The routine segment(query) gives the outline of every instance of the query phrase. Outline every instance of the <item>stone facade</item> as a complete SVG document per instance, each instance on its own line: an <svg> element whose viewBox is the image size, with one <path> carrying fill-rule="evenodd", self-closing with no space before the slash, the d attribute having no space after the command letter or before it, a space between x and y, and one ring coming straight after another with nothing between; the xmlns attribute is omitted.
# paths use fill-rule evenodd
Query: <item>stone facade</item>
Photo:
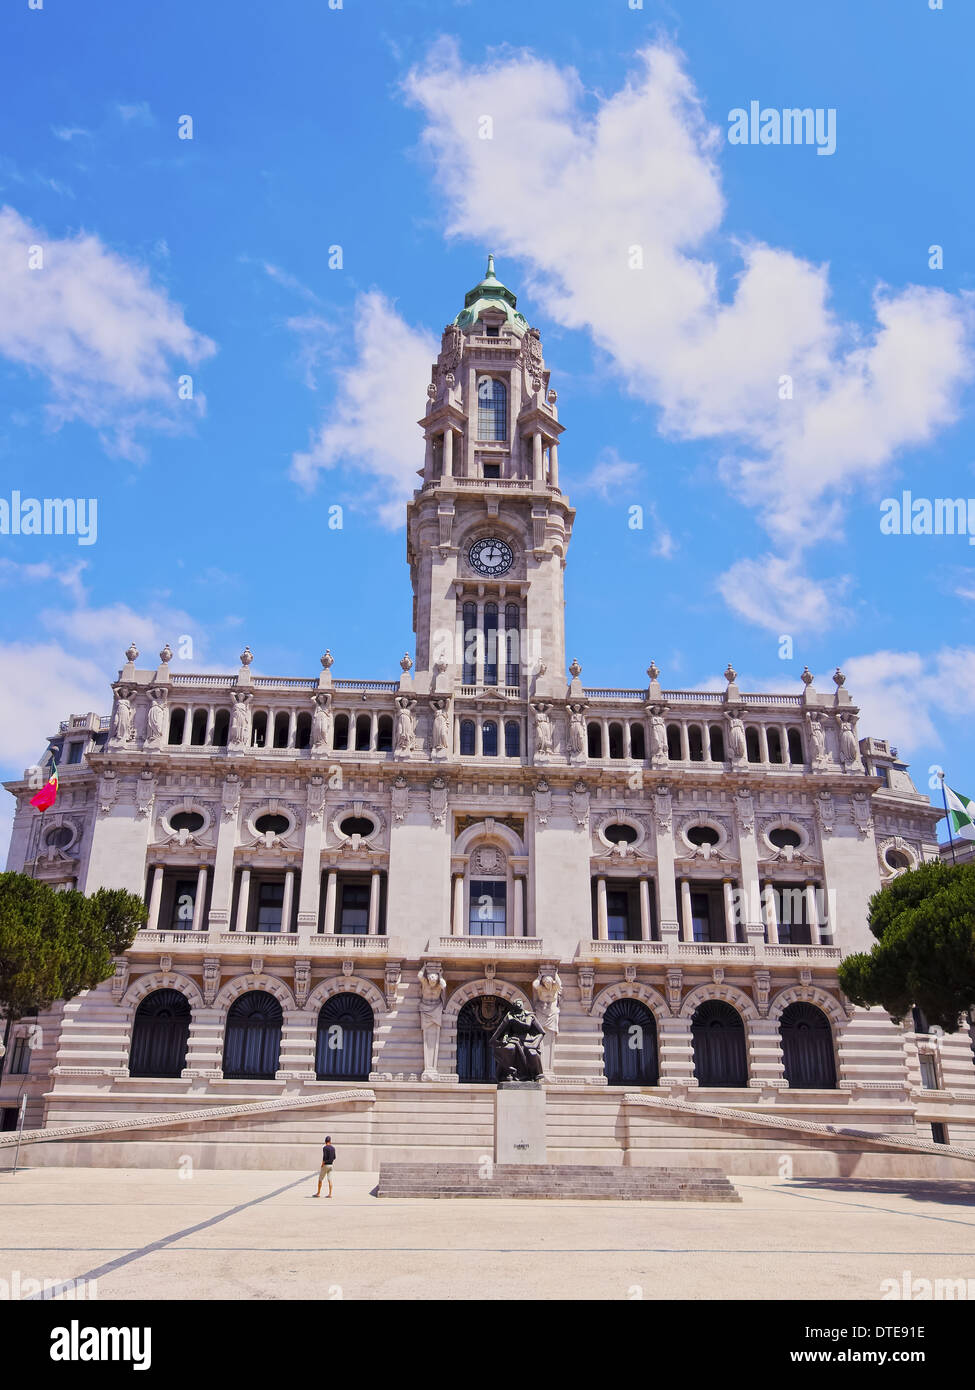
<svg viewBox="0 0 975 1390"><path fill-rule="evenodd" d="M562 581L575 513L558 485L558 411L538 339L490 268L445 334L426 399L423 481L406 509L417 650L393 681L340 678L327 651L317 678L254 676L249 648L235 677L177 670L169 646L147 667L133 645L115 683L112 716L71 716L50 740L60 762L61 795L41 822L27 780L5 784L18 802L8 867L90 892L103 885L146 894L150 920L107 983L31 1022L42 1036L26 1074L2 1075L0 1107L29 1095L28 1126L61 1124L370 1086L378 1099L371 1118L353 1103L344 1121L359 1159L473 1158L486 1150L490 1090L459 1075L459 1023L474 1004L488 1020L516 997L545 1022L551 1154L620 1162L623 1091L604 1066L604 1016L621 999L644 1006L656 1032L656 1094L925 1137L943 1123L955 1144L975 1141L975 1072L969 1031L941 1039L849 1004L837 987L840 955L869 947L867 900L892 875L938 855L934 810L886 741L857 734L857 708L838 670L828 694L804 671L802 695L746 694L729 666L723 692L664 690L653 662L638 689L587 687L577 661L566 670ZM183 994L191 1010L185 1061L177 1076L131 1075L130 1043L139 1003L162 989ZM280 1051L273 1077L226 1076L224 1046L230 1006L253 993L269 993L281 1009ZM362 999L373 1016L372 1057L359 1077L318 1077L320 1012L336 996ZM703 1085L695 1060L694 1023L709 1000L731 1004L743 1024L748 1072L738 1086ZM789 1086L782 1043L782 1012L803 1001L821 1011L833 1046L835 1082L819 1088ZM237 1131L218 1125L208 1140L230 1142Z"/></svg>

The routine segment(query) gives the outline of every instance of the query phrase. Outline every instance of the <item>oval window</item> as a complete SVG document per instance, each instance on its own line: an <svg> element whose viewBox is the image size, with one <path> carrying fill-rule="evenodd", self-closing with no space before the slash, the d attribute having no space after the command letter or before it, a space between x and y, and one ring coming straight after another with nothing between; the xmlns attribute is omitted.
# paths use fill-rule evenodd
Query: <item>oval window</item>
<svg viewBox="0 0 975 1390"><path fill-rule="evenodd" d="M635 843L638 838L638 831L632 826L621 823L615 823L606 827L604 831L605 838L612 843L623 843L630 844Z"/></svg>
<svg viewBox="0 0 975 1390"><path fill-rule="evenodd" d="M280 814L266 813L258 818L255 822L255 827L260 834L265 834L269 832L280 835L286 833L290 825L289 819L285 816Z"/></svg>
<svg viewBox="0 0 975 1390"><path fill-rule="evenodd" d="M181 811L169 818L169 824L175 831L184 830L194 833L202 829L205 823L205 817L198 812L190 811Z"/></svg>
<svg viewBox="0 0 975 1390"><path fill-rule="evenodd" d="M340 824L340 831L345 835L350 837L356 834L364 838L373 833L375 826L374 822L367 817L359 816L348 816Z"/></svg>
<svg viewBox="0 0 975 1390"><path fill-rule="evenodd" d="M885 861L890 868L896 870L904 870L911 868L911 861L908 855L901 851L894 849L888 849L885 853Z"/></svg>
<svg viewBox="0 0 975 1390"><path fill-rule="evenodd" d="M46 833L45 842L50 847L62 849L66 847L71 841L73 837L73 833L70 827L66 826L54 827Z"/></svg>
<svg viewBox="0 0 975 1390"><path fill-rule="evenodd" d="M769 832L768 839L778 849L790 848L798 848L801 844L801 837L796 831L786 827L777 827Z"/></svg>
<svg viewBox="0 0 975 1390"><path fill-rule="evenodd" d="M686 836L689 842L697 846L709 845L714 846L718 844L720 839L720 834L715 828L704 825L697 825L687 829Z"/></svg>

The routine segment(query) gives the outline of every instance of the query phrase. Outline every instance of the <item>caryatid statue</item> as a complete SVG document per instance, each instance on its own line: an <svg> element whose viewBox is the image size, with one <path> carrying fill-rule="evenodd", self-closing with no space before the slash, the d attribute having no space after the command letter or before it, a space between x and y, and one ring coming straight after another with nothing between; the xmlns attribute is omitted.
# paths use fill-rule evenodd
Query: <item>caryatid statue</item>
<svg viewBox="0 0 975 1390"><path fill-rule="evenodd" d="M543 968L533 982L533 1000L537 1019L544 1029L544 1035L541 1046L544 1075L551 1077L553 1069L553 1055L555 1038L559 1030L559 1003L562 990L562 983L557 971Z"/></svg>
<svg viewBox="0 0 975 1390"><path fill-rule="evenodd" d="M747 750L746 736L742 719L736 715L730 719L729 728L729 748L732 760L737 762L745 759Z"/></svg>
<svg viewBox="0 0 975 1390"><path fill-rule="evenodd" d="M445 753L449 751L449 725L446 712L446 701L442 699L434 701L434 714L432 734L431 751L435 753Z"/></svg>
<svg viewBox="0 0 975 1390"><path fill-rule="evenodd" d="M586 730L584 716L584 705L575 704L570 706L569 751L571 756L581 756L586 753L587 745Z"/></svg>
<svg viewBox="0 0 975 1390"><path fill-rule="evenodd" d="M233 696L235 703L231 723L229 739L229 745L233 747L247 746L250 742L251 726L250 693L245 691L234 691Z"/></svg>
<svg viewBox="0 0 975 1390"><path fill-rule="evenodd" d="M134 735L134 721L132 708L128 690L118 690L112 737L113 742L119 744L127 744L133 741Z"/></svg>
<svg viewBox="0 0 975 1390"><path fill-rule="evenodd" d="M414 747L415 723L411 708L413 703L405 696L398 699L398 712L396 718L396 752L412 752Z"/></svg>
<svg viewBox="0 0 975 1390"><path fill-rule="evenodd" d="M326 693L319 693L314 696L315 709L312 718L310 743L311 753L317 753L331 750L333 727L333 718L331 706L331 697Z"/></svg>
<svg viewBox="0 0 975 1390"><path fill-rule="evenodd" d="M664 762L668 760L668 749L666 727L665 721L659 712L654 712L651 716L650 722L651 744L651 757L654 762Z"/></svg>
<svg viewBox="0 0 975 1390"><path fill-rule="evenodd" d="M442 1021L446 987L446 981L437 966L427 963L419 973L420 997L419 1008L424 1056L423 1079L436 1079Z"/></svg>
<svg viewBox="0 0 975 1390"><path fill-rule="evenodd" d="M147 713L145 747L151 747L158 746L161 742L164 729L165 713L165 692L161 689L155 688L150 691L151 702Z"/></svg>
<svg viewBox="0 0 975 1390"><path fill-rule="evenodd" d="M536 753L548 755L553 752L553 739L552 726L547 704L540 704L533 707L535 726L535 749Z"/></svg>
<svg viewBox="0 0 975 1390"><path fill-rule="evenodd" d="M840 746L840 754L842 762L850 767L860 762L859 747L852 716L848 715L841 715Z"/></svg>
<svg viewBox="0 0 975 1390"><path fill-rule="evenodd" d="M820 715L812 713L809 717L809 726L812 745L812 760L814 764L826 761L827 755L825 733Z"/></svg>

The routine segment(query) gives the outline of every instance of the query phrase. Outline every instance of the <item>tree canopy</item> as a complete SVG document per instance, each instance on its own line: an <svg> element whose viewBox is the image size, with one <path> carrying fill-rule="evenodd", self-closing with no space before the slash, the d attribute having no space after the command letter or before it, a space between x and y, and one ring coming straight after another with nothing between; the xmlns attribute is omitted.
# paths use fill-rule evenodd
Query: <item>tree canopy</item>
<svg viewBox="0 0 975 1390"><path fill-rule="evenodd" d="M853 1002L862 1006L882 1005L893 1017L901 1018L916 1004L930 1023L940 1025L948 1034L957 1031L960 1017L975 1006L975 862L956 866L933 862L898 876L869 900L869 927L877 942L869 953L853 954L840 963L839 978L842 989Z"/></svg>
<svg viewBox="0 0 975 1390"><path fill-rule="evenodd" d="M128 948L148 913L142 899L123 890L101 889L89 897L79 892L56 892L51 886L21 873L0 873L0 1010L10 1019L18 1019L30 1010L47 1008L55 999L67 1000L107 978L112 972L112 958Z"/></svg>

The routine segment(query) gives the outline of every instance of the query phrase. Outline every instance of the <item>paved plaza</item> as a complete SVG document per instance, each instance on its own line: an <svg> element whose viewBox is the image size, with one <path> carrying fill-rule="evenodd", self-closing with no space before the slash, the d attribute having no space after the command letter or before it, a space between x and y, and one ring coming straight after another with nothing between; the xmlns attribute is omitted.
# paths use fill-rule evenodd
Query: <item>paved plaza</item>
<svg viewBox="0 0 975 1390"><path fill-rule="evenodd" d="M316 1198L313 1173L177 1171L40 1168L0 1174L0 1279L95 1279L98 1299L479 1299L508 1297L590 1299L878 1299L887 1279L975 1279L975 1182L734 1179L744 1201L739 1205L589 1201L380 1200L372 1195L376 1173L337 1173L334 1199Z"/></svg>

